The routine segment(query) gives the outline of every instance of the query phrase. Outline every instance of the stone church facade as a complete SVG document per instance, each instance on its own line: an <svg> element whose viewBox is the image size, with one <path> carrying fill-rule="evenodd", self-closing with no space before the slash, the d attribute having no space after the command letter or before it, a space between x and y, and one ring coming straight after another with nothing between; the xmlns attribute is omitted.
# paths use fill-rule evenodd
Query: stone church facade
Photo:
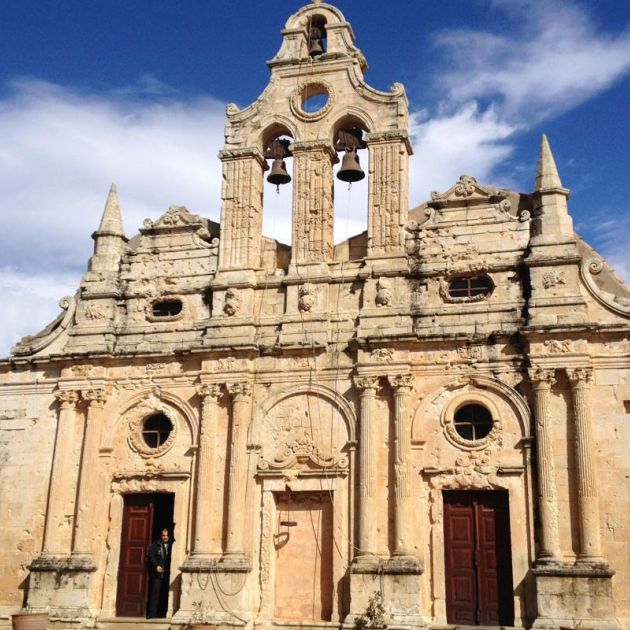
<svg viewBox="0 0 630 630"><path fill-rule="evenodd" d="M407 98L400 83L383 93L364 83L367 64L343 15L334 6L315 0L288 19L264 94L248 108L227 107L220 225L175 205L129 240L125 235L115 186L110 191L89 264L76 296L62 299L60 317L39 334L21 340L0 364L0 616L3 624L22 607L48 611L54 627L142 622L146 604L145 548L163 525L174 534L167 627L202 621L221 626L352 626L376 591L383 595L389 625L397 628L463 626L630 628L630 459L630 291L595 251L575 235L563 187L547 140L543 137L533 192L525 194L483 185L468 175L414 208L408 198L410 142ZM363 159L368 177L367 232L334 245L334 164L340 157L354 179L357 153ZM293 222L291 247L262 236L263 182L268 167L285 182L282 161L292 157Z"/></svg>

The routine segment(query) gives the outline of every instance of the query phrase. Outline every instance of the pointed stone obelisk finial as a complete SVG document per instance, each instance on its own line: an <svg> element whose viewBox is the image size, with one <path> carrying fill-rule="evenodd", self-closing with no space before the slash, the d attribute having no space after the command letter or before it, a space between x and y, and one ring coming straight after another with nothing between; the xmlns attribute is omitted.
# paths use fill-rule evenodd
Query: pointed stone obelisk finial
<svg viewBox="0 0 630 630"><path fill-rule="evenodd" d="M116 184L112 183L104 209L100 225L97 231L98 235L105 234L115 236L124 236L124 232Z"/></svg>
<svg viewBox="0 0 630 630"><path fill-rule="evenodd" d="M544 133L542 137L534 189L536 191L554 190L563 189L562 183L560 179L555 161L546 135Z"/></svg>

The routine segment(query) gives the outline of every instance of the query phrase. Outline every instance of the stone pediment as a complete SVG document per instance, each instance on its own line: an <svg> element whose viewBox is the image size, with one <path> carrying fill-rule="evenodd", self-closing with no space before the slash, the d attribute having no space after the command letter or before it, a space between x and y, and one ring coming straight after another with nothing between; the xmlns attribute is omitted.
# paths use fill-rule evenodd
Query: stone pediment
<svg viewBox="0 0 630 630"><path fill-rule="evenodd" d="M139 231L144 234L168 231L196 231L204 227L204 223L203 218L199 215L191 213L186 207L173 205L156 221L146 218L143 223L144 228Z"/></svg>
<svg viewBox="0 0 630 630"><path fill-rule="evenodd" d="M445 192L441 193L434 191L431 194L431 201L427 203L430 207L437 208L452 206L470 205L471 203L481 204L485 203L492 204L499 202L508 197L508 193L478 183L474 177L467 175L461 175L458 182Z"/></svg>

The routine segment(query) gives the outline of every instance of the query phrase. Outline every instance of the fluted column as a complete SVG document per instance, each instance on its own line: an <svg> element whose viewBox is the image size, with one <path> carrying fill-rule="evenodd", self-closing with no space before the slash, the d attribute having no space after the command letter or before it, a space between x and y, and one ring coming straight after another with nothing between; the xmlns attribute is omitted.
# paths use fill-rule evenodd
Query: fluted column
<svg viewBox="0 0 630 630"><path fill-rule="evenodd" d="M230 457L229 468L229 482L226 549L223 555L225 560L245 560L244 546L245 510L245 497L247 466L246 448L247 444L247 433L251 411L251 397L252 389L250 383L229 383L228 389L233 401Z"/></svg>
<svg viewBox="0 0 630 630"><path fill-rule="evenodd" d="M74 508L69 480L69 474L73 444L74 425L76 417L76 406L79 399L78 392L70 390L60 390L55 392L55 396L58 402L58 418L50 485L49 499L42 551L44 555L70 554L71 541L71 528L66 521L67 517L73 514Z"/></svg>
<svg viewBox="0 0 630 630"><path fill-rule="evenodd" d="M549 409L549 401L551 389L555 382L554 374L552 370L537 369L530 372L530 379L533 385L535 402L535 413L539 498L539 506L542 532L538 559L542 561L560 561L560 552L558 521L558 509L551 420Z"/></svg>
<svg viewBox="0 0 630 630"><path fill-rule="evenodd" d="M304 141L291 144L294 162L293 209L292 253L292 263L310 263L326 261L332 259L334 245L333 170L332 165L336 155L331 145L321 141Z"/></svg>
<svg viewBox="0 0 630 630"><path fill-rule="evenodd" d="M221 239L219 247L219 266L220 270L256 267L260 265L260 250L262 239L262 203L264 158L258 149L254 148L224 149L219 155L223 165L222 203L221 218Z"/></svg>
<svg viewBox="0 0 630 630"><path fill-rule="evenodd" d="M394 556L411 556L412 507L411 502L412 497L411 490L410 466L411 439L409 422L408 403L413 384L413 378L411 374L390 376L388 380L394 391L395 407L395 462L394 466L395 474L394 486L395 506L395 541Z"/></svg>
<svg viewBox="0 0 630 630"><path fill-rule="evenodd" d="M75 537L73 555L91 555L93 535L92 528L94 515L94 505L93 498L97 490L96 481L98 470L98 452L99 426L101 422L103 408L106 401L106 391L102 389L91 389L82 393L83 397L88 403L88 407L79 475L79 485L76 510Z"/></svg>
<svg viewBox="0 0 630 630"><path fill-rule="evenodd" d="M590 394L592 375L592 371L589 367L567 370L572 388L574 421L575 425L575 452L578 492L578 506L580 529L580 551L577 558L582 561L602 561L599 507L599 501L593 467L593 461Z"/></svg>
<svg viewBox="0 0 630 630"><path fill-rule="evenodd" d="M209 556L212 551L211 529L207 522L212 512L211 507L212 482L214 471L214 441L216 429L216 420L221 392L221 386L217 384L203 384L198 387L197 391L202 400L202 411L201 415L197 471L195 526L193 544L193 556Z"/></svg>
<svg viewBox="0 0 630 630"><path fill-rule="evenodd" d="M377 512L375 502L375 487L374 474L376 461L373 420L375 398L378 385L378 377L368 376L366 377L356 377L355 383L361 394L359 445L359 513L358 534L359 542L357 556L376 556L376 520Z"/></svg>

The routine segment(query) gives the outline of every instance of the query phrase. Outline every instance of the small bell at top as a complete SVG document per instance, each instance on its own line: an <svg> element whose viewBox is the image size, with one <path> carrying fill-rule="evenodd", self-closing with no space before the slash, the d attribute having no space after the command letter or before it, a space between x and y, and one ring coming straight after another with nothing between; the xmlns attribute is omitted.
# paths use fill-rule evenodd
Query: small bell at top
<svg viewBox="0 0 630 630"><path fill-rule="evenodd" d="M310 30L309 43L309 56L314 57L321 55L325 52L322 43L322 32L320 28L316 27L312 27Z"/></svg>
<svg viewBox="0 0 630 630"><path fill-rule="evenodd" d="M341 167L337 174L337 178L345 182L352 183L364 179L365 175L364 171L360 168L359 157L357 154L356 149L352 148L347 148L343 157Z"/></svg>

